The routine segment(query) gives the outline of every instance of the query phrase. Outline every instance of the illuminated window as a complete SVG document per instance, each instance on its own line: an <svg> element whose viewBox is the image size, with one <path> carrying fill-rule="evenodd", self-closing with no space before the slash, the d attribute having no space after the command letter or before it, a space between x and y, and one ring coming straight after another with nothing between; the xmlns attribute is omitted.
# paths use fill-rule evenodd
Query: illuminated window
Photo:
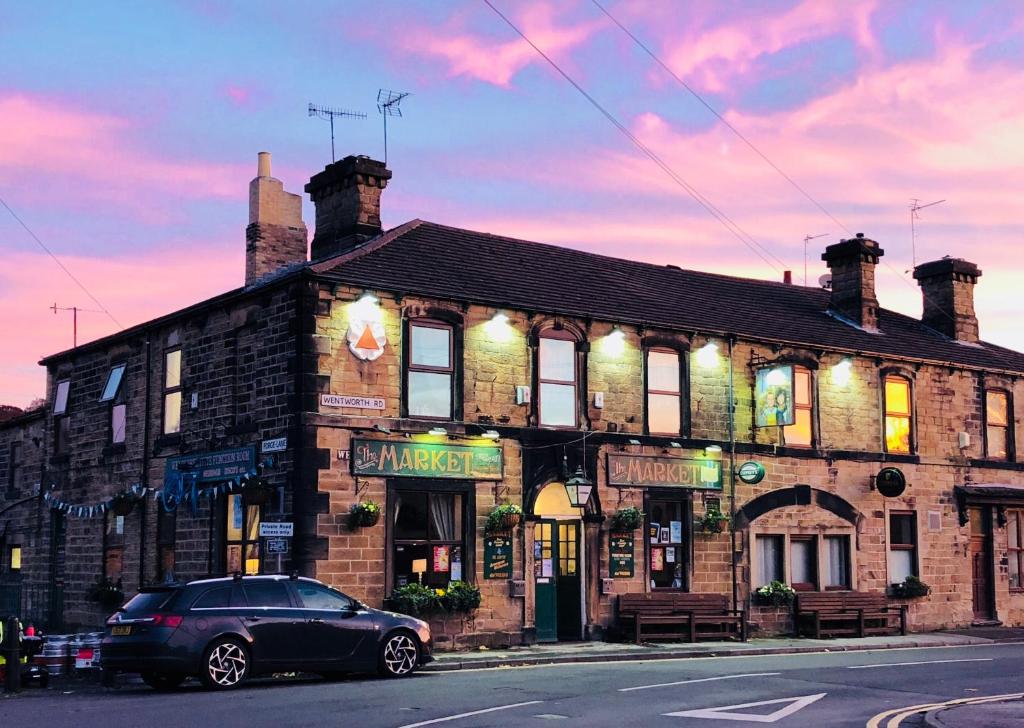
<svg viewBox="0 0 1024 728"><path fill-rule="evenodd" d="M396 486L390 492L389 501L393 510L388 520L393 547L390 557L390 569L392 585L398 587L416 582L436 588L447 587L450 581L472 581L472 574L466 561L467 554L465 546L471 537L467 527L472 523L467 510L471 499L470 492L461 486L424 484L411 487Z"/></svg>
<svg viewBox="0 0 1024 728"><path fill-rule="evenodd" d="M12 545L10 548L9 562L11 571L20 571L22 567L22 549L20 545Z"/></svg>
<svg viewBox="0 0 1024 728"><path fill-rule="evenodd" d="M680 435L682 422L681 411L682 404L680 356L676 351L657 349L647 350L647 425L649 434Z"/></svg>
<svg viewBox="0 0 1024 728"><path fill-rule="evenodd" d="M1024 510L1011 510L1006 512L1007 551L1008 559L1009 589L1016 591L1024 591Z"/></svg>
<svg viewBox="0 0 1024 728"><path fill-rule="evenodd" d="M1010 424L1011 420L1009 416L1010 410L1008 393L1000 390L987 390L985 394L985 408L986 430L985 441L986 457L993 459L1009 459L1011 450Z"/></svg>
<svg viewBox="0 0 1024 728"><path fill-rule="evenodd" d="M175 349L165 352L163 411L163 434L171 434L180 432L181 424L182 395L181 382L181 349Z"/></svg>
<svg viewBox="0 0 1024 728"><path fill-rule="evenodd" d="M406 402L408 416L438 419L453 419L455 371L453 337L453 326L444 323L420 320L409 322L408 329L409 339L408 344Z"/></svg>
<svg viewBox="0 0 1024 728"><path fill-rule="evenodd" d="M226 513L227 517L226 530L226 574L240 573L250 575L259 573L260 569L259 533L260 515L259 505L245 505L241 494L228 495Z"/></svg>
<svg viewBox="0 0 1024 728"><path fill-rule="evenodd" d="M809 447L813 445L813 407L812 376L809 369L799 366L794 366L794 394L793 398L794 412L794 424L783 427L784 441L786 445Z"/></svg>
<svg viewBox="0 0 1024 728"><path fill-rule="evenodd" d="M892 512L889 516L889 555L888 570L889 582L893 584L902 583L908 576L917 574L917 539L915 514L911 512Z"/></svg>
<svg viewBox="0 0 1024 728"><path fill-rule="evenodd" d="M900 376L890 375L885 377L884 384L885 418L885 447L887 452L894 453L911 453L911 386L909 380Z"/></svg>
<svg viewBox="0 0 1024 728"><path fill-rule="evenodd" d="M578 427L576 343L569 334L563 331L547 330L540 335L538 351L538 373L539 391L538 396L539 422L542 426L565 427Z"/></svg>

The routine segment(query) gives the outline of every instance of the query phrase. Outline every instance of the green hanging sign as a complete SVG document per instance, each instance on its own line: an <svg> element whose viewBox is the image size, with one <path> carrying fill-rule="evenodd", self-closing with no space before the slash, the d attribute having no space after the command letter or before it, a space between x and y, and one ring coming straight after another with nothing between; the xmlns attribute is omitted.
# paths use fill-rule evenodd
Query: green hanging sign
<svg viewBox="0 0 1024 728"><path fill-rule="evenodd" d="M501 480L503 476L502 447L489 445L464 445L441 443L361 439L357 438L352 441L352 471L353 475L374 476L442 478L480 480Z"/></svg>
<svg viewBox="0 0 1024 728"><path fill-rule="evenodd" d="M614 532L609 534L610 562L609 568L611 578L630 578L634 576L635 567L634 552L634 532Z"/></svg>
<svg viewBox="0 0 1024 728"><path fill-rule="evenodd" d="M484 579L511 579L513 558L512 545L512 538L505 535L489 535L484 538Z"/></svg>

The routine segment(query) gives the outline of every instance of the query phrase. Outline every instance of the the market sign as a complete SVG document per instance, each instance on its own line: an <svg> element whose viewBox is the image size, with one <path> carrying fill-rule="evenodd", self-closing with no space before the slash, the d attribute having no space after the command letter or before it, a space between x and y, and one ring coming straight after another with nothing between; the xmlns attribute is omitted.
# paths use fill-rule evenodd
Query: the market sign
<svg viewBox="0 0 1024 728"><path fill-rule="evenodd" d="M502 448L498 446L473 446L442 443L426 443L403 441L373 440L355 438L352 445L352 471L354 475L441 478L480 480L501 480L503 476Z"/></svg>
<svg viewBox="0 0 1024 728"><path fill-rule="evenodd" d="M747 484L756 484L762 481L766 473L764 466L760 463L753 461L746 461L738 468L737 473L740 480Z"/></svg>
<svg viewBox="0 0 1024 728"><path fill-rule="evenodd" d="M667 456L651 456L616 453L608 453L607 458L608 485L643 487L651 486L680 487L699 489L721 490L723 485L721 460L695 459Z"/></svg>
<svg viewBox="0 0 1024 728"><path fill-rule="evenodd" d="M635 565L634 556L634 532L612 532L609 536L610 562L609 573L612 578L630 578L634 576Z"/></svg>
<svg viewBox="0 0 1024 728"><path fill-rule="evenodd" d="M504 535L487 535L484 540L484 579L512 579L512 568L513 550L511 537Z"/></svg>

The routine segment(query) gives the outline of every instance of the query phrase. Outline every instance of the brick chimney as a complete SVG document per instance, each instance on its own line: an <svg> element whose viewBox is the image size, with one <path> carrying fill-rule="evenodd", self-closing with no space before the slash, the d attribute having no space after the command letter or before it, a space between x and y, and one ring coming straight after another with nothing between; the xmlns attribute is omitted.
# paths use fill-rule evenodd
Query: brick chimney
<svg viewBox="0 0 1024 728"><path fill-rule="evenodd" d="M922 323L957 341L974 342L979 341L979 329L974 307L974 287L982 273L975 264L959 258L951 258L947 256L939 260L924 263L915 267L913 275L921 287L924 301Z"/></svg>
<svg viewBox="0 0 1024 728"><path fill-rule="evenodd" d="M847 319L851 320L865 330L877 331L878 319L878 304L875 294L875 267L883 252L876 241L866 238L859 232L854 239L843 240L827 247L822 257L831 271L832 278L829 308Z"/></svg>
<svg viewBox="0 0 1024 728"><path fill-rule="evenodd" d="M281 181L271 177L271 154L261 151L258 155L258 174L249 185L249 223L246 229L246 269L245 282L247 286L292 264L304 263L307 259L308 235L301 216L301 195L286 192Z"/></svg>
<svg viewBox="0 0 1024 728"><path fill-rule="evenodd" d="M316 207L316 226L311 248L311 259L318 260L348 251L381 232L380 205L381 194L392 174L383 163L364 156L349 156L328 166L321 172L315 175L305 187Z"/></svg>

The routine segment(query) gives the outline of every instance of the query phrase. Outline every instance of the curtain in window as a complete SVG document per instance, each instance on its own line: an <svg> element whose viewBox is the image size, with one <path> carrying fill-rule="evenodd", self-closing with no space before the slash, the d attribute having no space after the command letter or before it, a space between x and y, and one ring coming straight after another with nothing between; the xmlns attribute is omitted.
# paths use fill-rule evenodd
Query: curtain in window
<svg viewBox="0 0 1024 728"><path fill-rule="evenodd" d="M757 542L759 558L758 569L758 581L757 586L765 585L774 580L782 580L777 566L781 561L782 538L774 536L757 536Z"/></svg>
<svg viewBox="0 0 1024 728"><path fill-rule="evenodd" d="M848 541L846 537L827 537L826 541L828 549L828 579L827 586L842 587L848 587L850 583L847 571L848 559L847 549Z"/></svg>
<svg viewBox="0 0 1024 728"><path fill-rule="evenodd" d="M456 539L455 528L455 494L432 494L430 501L430 512L431 522L438 539L444 541L452 541Z"/></svg>

